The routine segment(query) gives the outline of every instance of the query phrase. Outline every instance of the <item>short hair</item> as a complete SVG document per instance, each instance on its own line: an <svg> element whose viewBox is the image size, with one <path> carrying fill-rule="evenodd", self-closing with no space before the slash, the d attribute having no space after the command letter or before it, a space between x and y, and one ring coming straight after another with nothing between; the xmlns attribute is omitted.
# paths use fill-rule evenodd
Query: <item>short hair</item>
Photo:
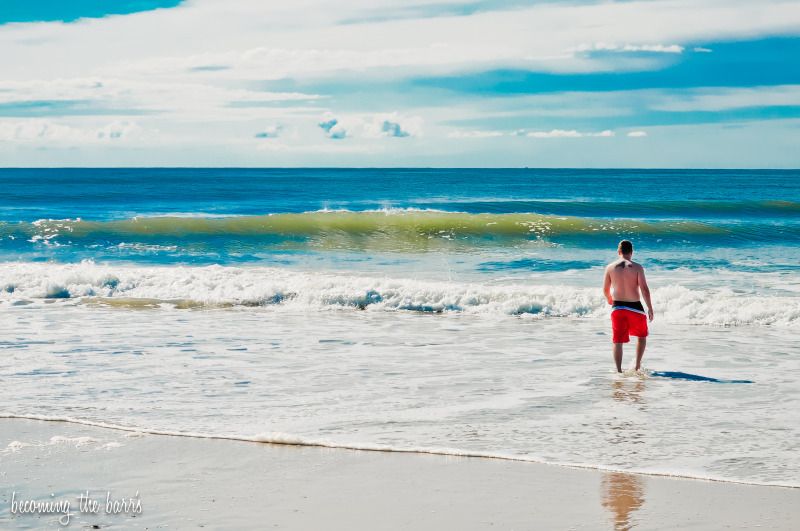
<svg viewBox="0 0 800 531"><path fill-rule="evenodd" d="M631 241L627 240L623 240L619 242L618 250L624 255L628 255L632 254L633 250L633 245Z"/></svg>

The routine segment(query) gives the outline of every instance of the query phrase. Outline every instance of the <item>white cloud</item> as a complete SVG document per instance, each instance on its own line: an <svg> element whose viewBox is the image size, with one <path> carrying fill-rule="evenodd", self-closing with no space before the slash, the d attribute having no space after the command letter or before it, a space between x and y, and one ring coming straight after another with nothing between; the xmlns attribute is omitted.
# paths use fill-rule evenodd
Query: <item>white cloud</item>
<svg viewBox="0 0 800 531"><path fill-rule="evenodd" d="M72 78L42 79L19 81L0 81L0 103L23 103L32 101L59 102L76 101L97 110L108 109L106 114L113 115L120 112L143 111L156 111L160 113L210 113L224 108L229 113L230 105L241 104L284 104L293 105L321 99L320 95L295 92L270 92L211 85L195 82L109 78L99 76L90 78Z"/></svg>
<svg viewBox="0 0 800 531"><path fill-rule="evenodd" d="M769 86L745 88L702 88L683 91L679 94L663 94L654 99L650 107L655 110L673 112L704 111L720 111L741 108L775 106L800 106L800 85L781 85L779 86Z"/></svg>
<svg viewBox="0 0 800 531"><path fill-rule="evenodd" d="M363 115L352 117L358 124L358 127L361 131L361 136L368 138L393 137L394 138L417 137L422 135L423 123L423 119L418 116L409 116L396 112L391 113L382 113L367 115Z"/></svg>
<svg viewBox="0 0 800 531"><path fill-rule="evenodd" d="M325 133L329 138L337 140L347 138L347 130L340 124L338 119L328 114L323 120L318 123L318 125Z"/></svg>
<svg viewBox="0 0 800 531"><path fill-rule="evenodd" d="M424 101L425 89L420 89L420 98L395 94L390 113L383 113L379 96L365 93L363 103L341 91L341 80L379 81L390 92L395 80L418 76L472 73L501 68L551 72L584 72L642 70L674 61L678 52L707 52L695 44L797 34L800 18L796 0L673 0L618 2L535 2L506 10L487 10L464 16L416 16L462 0L366 0L267 2L260 0L191 0L180 7L69 24L56 23L0 25L0 104L43 102L72 102L86 109L88 117L72 111L45 121L2 122L2 138L23 142L77 142L103 153L102 146L143 139L157 129L168 153L162 160L192 163L190 148L236 165L236 149L301 152L304 146L325 145L331 154L353 150L360 144L397 153L412 147L428 149L431 162L449 137L479 139L514 135L502 130L539 124L532 138L572 138L613 136L613 131L592 132L599 117L630 115L643 110L717 110L762 105L796 105L796 88L739 92L688 90L680 97L656 91L607 94L557 94L493 99L485 95L462 98L443 106ZM134 115L139 132L104 127ZM337 122L323 131L325 136L347 141L327 142L317 125L326 111ZM550 117L575 116L575 129L549 129L565 122ZM411 14L403 20L380 19L385 10ZM270 141L253 142L257 134L279 135ZM369 23L345 24L341 20L368 19ZM266 129L264 124L282 124L283 131ZM300 89L307 81L317 88L306 93ZM426 141L414 142L424 130Z"/></svg>
<svg viewBox="0 0 800 531"><path fill-rule="evenodd" d="M143 130L136 122L124 121L115 121L96 129L96 135L99 140L106 140L129 139L136 137L141 138L144 134Z"/></svg>
<svg viewBox="0 0 800 531"><path fill-rule="evenodd" d="M638 138L643 137L647 137L648 135L646 131L632 131L627 133L628 138L629 137Z"/></svg>
<svg viewBox="0 0 800 531"><path fill-rule="evenodd" d="M281 125L268 125L254 135L255 138L262 139L270 139L279 137L282 130L283 129Z"/></svg>
<svg viewBox="0 0 800 531"><path fill-rule="evenodd" d="M526 133L526 136L534 138L574 138L597 137L612 137L616 135L612 130L605 130L598 132L580 132L576 130L570 130L555 129L548 131L530 131Z"/></svg>
<svg viewBox="0 0 800 531"><path fill-rule="evenodd" d="M713 51L714 50L704 47L694 47L693 50L694 52L699 53L712 53Z"/></svg>
<svg viewBox="0 0 800 531"><path fill-rule="evenodd" d="M488 138L493 138L505 136L520 137L527 137L540 139L553 138L564 138L615 137L615 132L611 130L605 130L597 132L583 132L576 130L571 130L555 129L547 131L529 131L522 129L507 132L494 130L458 130L448 133L448 138L475 138L479 139Z"/></svg>
<svg viewBox="0 0 800 531"><path fill-rule="evenodd" d="M565 130L555 129L550 131L531 131L526 133L526 136L534 138L580 138L585 135L575 130Z"/></svg>
<svg viewBox="0 0 800 531"><path fill-rule="evenodd" d="M393 122L388 120L384 120L381 126L381 131L384 136L401 138L410 136L409 132L404 130L400 124L396 122Z"/></svg>
<svg viewBox="0 0 800 531"><path fill-rule="evenodd" d="M669 53L680 54L685 50L682 46L675 44L668 45L660 44L624 44L600 42L590 44L582 44L572 49L573 51L580 52L607 51L605 52L639 52L662 53Z"/></svg>
<svg viewBox="0 0 800 531"><path fill-rule="evenodd" d="M1 67L7 79L68 76L74 72L117 73L123 77L155 75L187 79L272 79L323 74L334 75L341 70L363 72L369 69L405 68L418 71L429 69L446 72L487 66L530 67L551 71L588 70L614 67L575 55L575 50L587 43L613 42L614 49L673 53L689 43L792 33L800 26L800 14L795 1L775 0L756 2L741 0L676 0L652 2L538 3L521 9L478 12L468 16L376 21L364 24L338 24L343 18L355 18L369 9L397 5L393 2L381 2L305 0L289 3L242 0L195 0L179 8L66 24L28 24L0 29ZM54 61L53 49L59 49L58 61Z"/></svg>
<svg viewBox="0 0 800 531"><path fill-rule="evenodd" d="M274 142L261 142L256 145L256 152L267 152L271 154L284 154L290 156L297 156L302 155L304 160L308 161L313 157L321 155L328 155L339 156L345 154L368 155L382 152L373 145L365 145L347 142L304 143L300 144L285 142L279 140Z"/></svg>
<svg viewBox="0 0 800 531"><path fill-rule="evenodd" d="M133 140L144 140L157 135L155 131L145 132L136 122L122 121L115 121L96 127L76 127L44 119L28 119L16 121L0 120L0 141L15 142L88 144L95 143L103 143Z"/></svg>
<svg viewBox="0 0 800 531"><path fill-rule="evenodd" d="M740 0L677 0L653 2L542 3L514 10L484 11L467 16L375 21L367 24L338 24L342 19L356 16L373 7L372 3L307 1L287 4L233 0L223 3L198 0L182 9L180 21L169 9L160 17L126 17L83 26L84 39L108 38L108 26L119 26L119 33L133 33L146 22L150 33L161 23L171 45L153 50L148 43L139 54L127 53L103 61L108 71L124 76L191 76L197 79L280 79L290 77L336 76L343 71L395 76L472 70L493 67L516 67L558 72L611 70L641 67L639 62L611 61L602 57L587 57L585 51L650 52L654 55L681 53L687 44L794 31L800 24L800 14L788 2L775 0L757 4ZM69 41L78 39L72 31L62 30L58 37ZM202 47L194 45L197 32L206 35ZM376 6L394 4L378 1Z"/></svg>
<svg viewBox="0 0 800 531"><path fill-rule="evenodd" d="M450 138L474 138L478 139L499 137L505 135L506 133L499 131L466 130L459 130L451 132L447 136Z"/></svg>
<svg viewBox="0 0 800 531"><path fill-rule="evenodd" d="M362 114L353 114L335 115L328 112L318 124L328 137L333 139L354 138L370 139L387 138L401 138L420 135L422 128L422 118L415 116L404 116L396 113Z"/></svg>

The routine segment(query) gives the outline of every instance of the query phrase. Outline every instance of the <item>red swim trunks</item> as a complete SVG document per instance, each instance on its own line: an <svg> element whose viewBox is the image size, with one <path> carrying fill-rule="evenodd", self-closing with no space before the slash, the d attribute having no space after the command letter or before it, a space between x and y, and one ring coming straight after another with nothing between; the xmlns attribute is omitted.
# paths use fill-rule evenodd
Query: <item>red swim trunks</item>
<svg viewBox="0 0 800 531"><path fill-rule="evenodd" d="M629 343L631 335L637 337L648 337L648 330L647 317L644 312L615 305L612 308L611 316L613 335L612 343Z"/></svg>

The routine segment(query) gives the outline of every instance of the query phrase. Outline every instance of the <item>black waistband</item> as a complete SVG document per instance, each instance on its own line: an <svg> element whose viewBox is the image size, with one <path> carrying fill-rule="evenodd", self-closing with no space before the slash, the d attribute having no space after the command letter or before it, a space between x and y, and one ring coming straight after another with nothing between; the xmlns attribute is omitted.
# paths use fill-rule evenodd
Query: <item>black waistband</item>
<svg viewBox="0 0 800 531"><path fill-rule="evenodd" d="M617 307L624 307L633 309L644 312L643 306L640 301L621 301L613 300L613 306Z"/></svg>

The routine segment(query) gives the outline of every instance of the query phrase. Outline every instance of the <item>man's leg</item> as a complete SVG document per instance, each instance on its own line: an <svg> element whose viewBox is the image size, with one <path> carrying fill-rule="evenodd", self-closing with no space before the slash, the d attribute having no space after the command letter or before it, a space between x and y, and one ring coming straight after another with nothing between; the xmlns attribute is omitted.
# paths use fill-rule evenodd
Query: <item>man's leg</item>
<svg viewBox="0 0 800 531"><path fill-rule="evenodd" d="M636 371L640 370L641 364L642 359L645 351L646 345L646 337L638 337L637 347L636 352L637 357L636 362Z"/></svg>
<svg viewBox="0 0 800 531"><path fill-rule="evenodd" d="M613 343L613 351L614 359L616 366L618 372L622 372L621 368L623 352L623 343Z"/></svg>

